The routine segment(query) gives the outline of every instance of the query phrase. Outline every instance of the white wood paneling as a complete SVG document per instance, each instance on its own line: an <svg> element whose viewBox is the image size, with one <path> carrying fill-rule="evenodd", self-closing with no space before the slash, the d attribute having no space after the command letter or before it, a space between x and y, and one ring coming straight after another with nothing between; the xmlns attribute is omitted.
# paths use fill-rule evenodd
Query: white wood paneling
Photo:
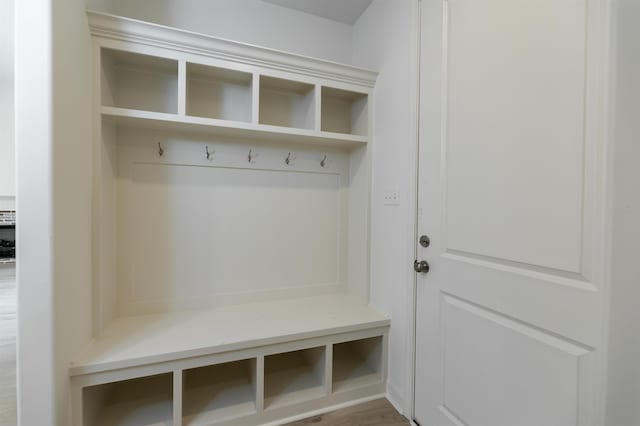
<svg viewBox="0 0 640 426"><path fill-rule="evenodd" d="M292 150L291 146L267 147L210 142L143 131L120 130L118 177L119 185L117 200L118 290L116 298L120 313L131 314L218 305L229 299L260 300L280 292L295 294L323 293L347 288L345 251L349 245L346 232L348 228L347 165L339 150L324 150L333 163L327 168L320 167L321 153L310 149ZM213 153L210 161L205 158L205 146ZM165 151L161 158L158 154L158 140ZM252 149L252 164L247 161L248 149ZM285 159L291 151L292 159L287 166Z"/></svg>
<svg viewBox="0 0 640 426"><path fill-rule="evenodd" d="M368 293L368 265L369 149L348 149L369 143L371 107L355 107L355 118L347 108L334 113L338 120L352 121L353 134L320 129L322 101L320 86L336 93L357 94L359 106L372 104L373 72L251 46L117 17L90 13L92 35L96 37L97 106L96 146L96 197L95 293L97 334L117 316L331 292L347 290L365 300ZM141 74L149 75L141 87L126 87ZM199 221L192 221L188 211L196 211ZM245 185L235 185L241 175ZM147 176L153 170L155 181ZM147 43L136 43L143 36ZM224 249L231 243L236 249Z"/></svg>
<svg viewBox="0 0 640 426"><path fill-rule="evenodd" d="M381 393L385 385L388 318L368 308L368 224L372 86L374 73L111 16L89 14L96 52L94 57L96 92L94 234L95 339L71 366L76 424L84 413L104 411L111 422L229 423L235 426L261 424L334 404ZM375 372L363 380L353 380L338 394L332 391L332 343L376 337L378 344L367 360L348 359L349 367L360 372L361 362ZM156 407L155 395L149 394L148 404L135 398L113 405L95 389L123 389L123 395L156 374L173 375L173 400ZM333 119L344 124L325 131L321 130L322 87L341 93L357 94L356 108L336 108ZM79 398L82 389L94 396Z"/></svg>

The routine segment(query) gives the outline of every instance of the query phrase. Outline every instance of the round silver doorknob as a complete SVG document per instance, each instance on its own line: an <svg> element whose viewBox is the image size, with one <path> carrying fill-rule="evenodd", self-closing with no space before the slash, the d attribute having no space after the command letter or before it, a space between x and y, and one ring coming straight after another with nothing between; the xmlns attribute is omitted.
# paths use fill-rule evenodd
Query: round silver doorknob
<svg viewBox="0 0 640 426"><path fill-rule="evenodd" d="M415 272L420 273L425 273L429 272L430 267L428 262L425 260L420 261L416 260L414 262L414 268Z"/></svg>

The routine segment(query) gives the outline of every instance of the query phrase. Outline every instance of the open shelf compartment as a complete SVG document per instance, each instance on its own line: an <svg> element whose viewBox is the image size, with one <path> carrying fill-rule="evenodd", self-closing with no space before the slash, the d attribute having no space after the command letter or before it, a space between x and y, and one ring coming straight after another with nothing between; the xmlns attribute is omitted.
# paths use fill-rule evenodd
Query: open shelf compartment
<svg viewBox="0 0 640 426"><path fill-rule="evenodd" d="M315 85L271 77L265 76L260 76L259 123L268 125L313 130L315 127Z"/></svg>
<svg viewBox="0 0 640 426"><path fill-rule="evenodd" d="M382 372L383 356L383 336L377 336L369 338L336 344L333 347L333 393L357 388L383 382Z"/></svg>
<svg viewBox="0 0 640 426"><path fill-rule="evenodd" d="M264 365L264 406L266 410L289 405L321 397L325 394L325 360L326 352L324 347L319 347L265 356Z"/></svg>
<svg viewBox="0 0 640 426"><path fill-rule="evenodd" d="M192 63L187 63L186 115L243 122L251 122L252 114L252 88L253 74L234 70Z"/></svg>
<svg viewBox="0 0 640 426"><path fill-rule="evenodd" d="M172 372L158 375L87 387L83 391L83 426L173 426L173 379Z"/></svg>
<svg viewBox="0 0 640 426"><path fill-rule="evenodd" d="M254 358L184 370L183 375L183 425L211 424L226 421L256 413L256 392L257 380L256 359Z"/></svg>
<svg viewBox="0 0 640 426"><path fill-rule="evenodd" d="M178 104L178 60L157 57L129 52L103 48L101 52L101 93L102 105L123 108L177 114Z"/></svg>
<svg viewBox="0 0 640 426"><path fill-rule="evenodd" d="M368 98L367 94L326 87L323 86L321 90L321 130L327 132L367 136L368 132Z"/></svg>

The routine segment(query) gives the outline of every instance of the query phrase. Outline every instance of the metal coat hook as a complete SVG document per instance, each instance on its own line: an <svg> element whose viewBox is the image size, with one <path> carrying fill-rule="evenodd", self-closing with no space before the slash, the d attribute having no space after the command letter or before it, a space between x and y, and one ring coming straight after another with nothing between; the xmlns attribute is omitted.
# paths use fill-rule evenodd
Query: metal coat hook
<svg viewBox="0 0 640 426"><path fill-rule="evenodd" d="M251 163L253 159L252 153L252 149L249 149L248 156L248 162Z"/></svg>
<svg viewBox="0 0 640 426"><path fill-rule="evenodd" d="M209 152L208 146L205 146L205 156L207 160L211 160L212 153Z"/></svg>
<svg viewBox="0 0 640 426"><path fill-rule="evenodd" d="M163 156L164 152L164 149L162 147L160 142L158 142L158 152L159 156Z"/></svg>
<svg viewBox="0 0 640 426"><path fill-rule="evenodd" d="M290 164L291 160L291 153L289 152L285 160L285 162L288 166Z"/></svg>
<svg viewBox="0 0 640 426"><path fill-rule="evenodd" d="M320 162L321 167L323 168L327 167L326 166L327 155L325 154L323 158Z"/></svg>

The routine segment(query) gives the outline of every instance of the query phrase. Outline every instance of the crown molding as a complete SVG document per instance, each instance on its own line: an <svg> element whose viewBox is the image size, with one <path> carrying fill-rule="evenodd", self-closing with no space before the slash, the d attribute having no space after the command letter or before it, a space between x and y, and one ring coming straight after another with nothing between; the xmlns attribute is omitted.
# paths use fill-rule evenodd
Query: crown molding
<svg viewBox="0 0 640 426"><path fill-rule="evenodd" d="M93 36L171 49L254 66L295 73L373 88L377 77L377 72L348 65L323 60L215 37L147 22L94 11L87 11L90 31Z"/></svg>

